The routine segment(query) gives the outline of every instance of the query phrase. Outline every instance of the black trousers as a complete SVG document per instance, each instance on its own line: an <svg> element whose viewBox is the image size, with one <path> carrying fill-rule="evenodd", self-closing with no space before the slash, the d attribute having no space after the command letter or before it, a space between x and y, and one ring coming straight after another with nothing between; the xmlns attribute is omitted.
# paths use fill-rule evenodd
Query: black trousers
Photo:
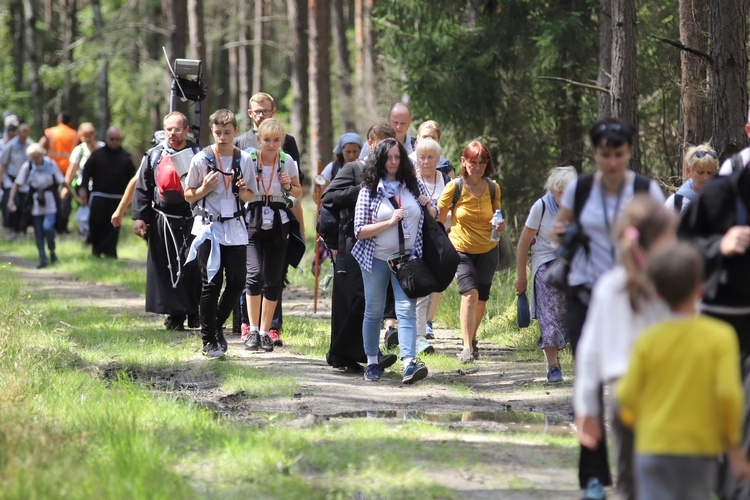
<svg viewBox="0 0 750 500"><path fill-rule="evenodd" d="M201 331L204 344L216 342L218 329L222 328L238 301L244 287L246 267L246 249L245 245L228 246L220 245L221 263L218 271L211 281L208 280L207 264L211 248L211 241L205 241L198 249L198 259L202 281L202 286L200 303L201 323ZM225 274L226 276L226 286L221 293Z"/></svg>
<svg viewBox="0 0 750 500"><path fill-rule="evenodd" d="M597 478L604 487L612 484L612 480L609 466L604 419L603 388L599 388L599 401L601 410L599 419L600 425L601 441L596 449L592 450L580 445L579 466L579 482L583 489L591 478ZM575 357L577 347L582 331L588 309L588 300L590 296L590 290L585 287L572 287L567 293L567 314L566 323L571 343L572 352Z"/></svg>
<svg viewBox="0 0 750 500"><path fill-rule="evenodd" d="M250 296L262 295L266 300L276 301L280 297L283 283L284 271L287 265L286 257L288 242L289 224L282 224L271 230L259 230L250 236L246 248L247 256L246 263L247 267L246 288ZM280 230L283 234L283 239L277 234ZM251 318L251 322L260 319L258 318Z"/></svg>

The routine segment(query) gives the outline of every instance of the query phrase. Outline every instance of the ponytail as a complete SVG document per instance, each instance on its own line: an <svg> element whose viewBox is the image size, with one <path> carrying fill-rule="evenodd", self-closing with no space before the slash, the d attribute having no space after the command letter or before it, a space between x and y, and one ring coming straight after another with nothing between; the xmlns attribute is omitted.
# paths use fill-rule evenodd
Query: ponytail
<svg viewBox="0 0 750 500"><path fill-rule="evenodd" d="M640 298L653 296L653 289L646 275L646 258L645 253L639 242L640 234L637 228L630 226L625 229L620 240L621 259L622 263L626 270L627 278L625 288L628 294L631 307L634 313L640 312Z"/></svg>

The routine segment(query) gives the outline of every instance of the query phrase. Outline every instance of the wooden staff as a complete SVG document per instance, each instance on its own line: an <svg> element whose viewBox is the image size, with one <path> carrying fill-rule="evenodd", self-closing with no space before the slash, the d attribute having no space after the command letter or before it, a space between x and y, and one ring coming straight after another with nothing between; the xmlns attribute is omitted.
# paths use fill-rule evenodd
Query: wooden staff
<svg viewBox="0 0 750 500"><path fill-rule="evenodd" d="M317 314L317 307L319 287L319 274L320 268L319 255L320 237L316 231L315 238L313 263L314 277L314 297L313 312ZM321 199L320 185L316 183L316 178L320 176L322 171L322 161L318 159L317 168L317 174L313 181L314 191L315 195L316 209L314 217L316 228L317 224L318 215L320 211Z"/></svg>

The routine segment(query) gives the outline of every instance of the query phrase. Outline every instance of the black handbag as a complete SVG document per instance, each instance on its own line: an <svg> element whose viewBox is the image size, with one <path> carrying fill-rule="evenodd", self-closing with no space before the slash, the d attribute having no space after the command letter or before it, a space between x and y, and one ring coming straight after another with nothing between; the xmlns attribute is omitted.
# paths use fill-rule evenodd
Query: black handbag
<svg viewBox="0 0 750 500"><path fill-rule="evenodd" d="M434 292L440 291L440 286L430 268L426 262L411 251L407 252L405 249L405 242L402 221L399 221L398 229L399 243L399 252L391 255L387 258L387 262L391 271L395 274L403 291L408 298L413 299L424 297L429 295ZM398 205L393 197L388 200L393 204L394 208L398 208Z"/></svg>
<svg viewBox="0 0 750 500"><path fill-rule="evenodd" d="M422 229L423 241L423 254L422 259L427 263L440 288L435 292L442 292L448 287L453 280L459 263L459 256L448 236L443 225L430 215L428 211L423 207L425 217Z"/></svg>

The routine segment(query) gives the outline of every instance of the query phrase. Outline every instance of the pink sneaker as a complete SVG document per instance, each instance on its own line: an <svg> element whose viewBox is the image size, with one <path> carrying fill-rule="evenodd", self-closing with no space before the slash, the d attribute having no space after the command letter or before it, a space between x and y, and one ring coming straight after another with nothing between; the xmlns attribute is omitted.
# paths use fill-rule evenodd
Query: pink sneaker
<svg viewBox="0 0 750 500"><path fill-rule="evenodd" d="M279 332L277 329L271 328L270 330L269 328L268 336L274 346L283 346L283 343L280 337Z"/></svg>
<svg viewBox="0 0 750 500"><path fill-rule="evenodd" d="M250 331L250 325L245 323L241 323L241 341L244 343L247 339L249 337Z"/></svg>

